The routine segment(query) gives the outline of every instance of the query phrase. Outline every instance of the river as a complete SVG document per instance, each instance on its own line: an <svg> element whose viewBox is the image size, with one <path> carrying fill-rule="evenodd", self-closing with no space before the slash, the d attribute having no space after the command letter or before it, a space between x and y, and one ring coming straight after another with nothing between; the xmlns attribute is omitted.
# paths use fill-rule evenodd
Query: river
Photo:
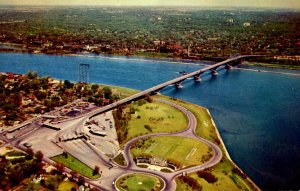
<svg viewBox="0 0 300 191"><path fill-rule="evenodd" d="M229 71L224 70L220 71L218 76L212 78L208 73L204 74L201 83L196 83L192 80L185 80L183 89L177 90L173 87L167 87L161 93L206 107L210 110L228 150L233 160L263 189L300 189L300 146L300 71L265 69L272 72L259 72L248 70L233 69ZM148 59L128 58L124 57L62 56L39 55L15 53L0 53L0 71L24 74L30 70L38 71L39 75L74 81L78 80L79 63L85 63L90 65L89 74L89 82L122 86L142 90L179 76L179 71L185 71L189 72L197 70L204 66L193 63L171 63L171 61L160 61ZM280 74L282 73L290 73L295 75Z"/></svg>

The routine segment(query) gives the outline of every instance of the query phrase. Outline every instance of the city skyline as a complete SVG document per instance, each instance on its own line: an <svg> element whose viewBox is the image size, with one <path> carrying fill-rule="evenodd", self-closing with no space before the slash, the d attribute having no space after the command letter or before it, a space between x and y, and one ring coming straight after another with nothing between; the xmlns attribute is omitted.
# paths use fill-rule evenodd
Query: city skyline
<svg viewBox="0 0 300 191"><path fill-rule="evenodd" d="M86 5L109 6L197 6L202 7L200 6L208 7L212 6L229 7L265 7L288 8L293 8L300 9L300 0L266 0L262 1L258 0L249 1L243 0L208 0L210 1L202 0L177 0L171 1L149 0L142 0L144 1L136 0L112 0L108 1L102 0L75 0L69 1L71 0L43 0L45 1L35 0L28 1L26 0L0 0L0 5L72 5L70 6L79 5Z"/></svg>

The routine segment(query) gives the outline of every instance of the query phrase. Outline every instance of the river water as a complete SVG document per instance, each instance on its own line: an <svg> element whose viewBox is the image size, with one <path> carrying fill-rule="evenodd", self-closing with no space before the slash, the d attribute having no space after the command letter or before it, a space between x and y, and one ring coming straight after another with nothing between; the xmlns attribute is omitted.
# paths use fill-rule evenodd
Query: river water
<svg viewBox="0 0 300 191"><path fill-rule="evenodd" d="M300 153L300 71L269 69L269 73L234 69L229 71L223 70L215 77L211 77L208 73L203 75L201 83L196 83L192 80L185 80L183 89L177 90L173 87L167 87L163 90L162 94L182 99L206 107L210 110L232 159L263 189L300 189ZM14 53L0 53L0 72L11 72L23 74L30 70L38 71L39 75L74 81L78 80L79 63L85 63L90 65L89 74L89 82L122 86L142 90L179 76L179 71L192 72L204 66L193 63L171 63L171 61L161 61L121 57L63 56L38 55ZM278 74L274 72L292 73L297 75Z"/></svg>

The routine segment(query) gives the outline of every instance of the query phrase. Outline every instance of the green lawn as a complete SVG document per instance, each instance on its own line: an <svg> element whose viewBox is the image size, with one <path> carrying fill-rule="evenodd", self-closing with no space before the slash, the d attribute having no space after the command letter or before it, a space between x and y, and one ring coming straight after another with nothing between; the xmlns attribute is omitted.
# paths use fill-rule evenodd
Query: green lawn
<svg viewBox="0 0 300 191"><path fill-rule="evenodd" d="M135 114L132 114L132 117L127 126L128 130L127 141L137 136L151 133L168 132L176 132L185 129L187 126L188 121L186 117L182 112L171 106L158 102L151 103L147 103L141 106L134 104L134 107L136 110ZM150 125L151 131L145 128L145 125Z"/></svg>
<svg viewBox="0 0 300 191"><path fill-rule="evenodd" d="M100 178L100 174L93 176L93 169L89 167L85 164L83 163L79 160L70 154L68 154L68 158L65 158L62 154L52 157L51 159L57 162L59 162L63 164L67 167L75 171L76 171L86 177L92 179L96 179Z"/></svg>
<svg viewBox="0 0 300 191"><path fill-rule="evenodd" d="M158 96L159 99L163 99L169 101L174 102L177 104L187 108L194 114L197 120L196 134L201 137L216 143L217 137L217 135L215 131L214 125L212 124L211 117L206 108L193 104L179 100L174 100L168 97L162 96Z"/></svg>
<svg viewBox="0 0 300 191"><path fill-rule="evenodd" d="M62 182L58 185L58 187L57 191L70 191L73 187L77 189L78 189L78 185L74 182L66 181Z"/></svg>
<svg viewBox="0 0 300 191"><path fill-rule="evenodd" d="M138 90L135 90L122 87L114 86L107 86L110 87L112 90L113 94L119 94L121 99L122 99L129 96L139 92Z"/></svg>
<svg viewBox="0 0 300 191"><path fill-rule="evenodd" d="M116 183L117 187L121 190L136 191L144 191L142 190L148 191L153 190L157 191L162 189L163 185L163 184L162 180L161 180L156 177L144 174L139 174L131 174L120 178Z"/></svg>
<svg viewBox="0 0 300 191"><path fill-rule="evenodd" d="M202 164L209 159L212 154L212 151L209 146L197 140L193 139L175 136L164 136L160 137L152 137L143 142L142 140L137 144L142 146L140 147L136 147L131 149L131 153L135 156L149 155L153 157L157 157L177 162L184 166L189 166L198 165ZM204 155L207 160L202 160Z"/></svg>

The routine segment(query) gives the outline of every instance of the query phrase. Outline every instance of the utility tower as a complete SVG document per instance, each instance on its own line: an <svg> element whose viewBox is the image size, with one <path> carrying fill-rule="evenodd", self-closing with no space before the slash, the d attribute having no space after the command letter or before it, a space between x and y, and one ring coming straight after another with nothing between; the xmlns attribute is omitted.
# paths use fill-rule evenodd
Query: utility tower
<svg viewBox="0 0 300 191"><path fill-rule="evenodd" d="M78 78L79 82L88 83L89 79L89 69L90 65L88 64L80 63L79 66L79 71Z"/></svg>

